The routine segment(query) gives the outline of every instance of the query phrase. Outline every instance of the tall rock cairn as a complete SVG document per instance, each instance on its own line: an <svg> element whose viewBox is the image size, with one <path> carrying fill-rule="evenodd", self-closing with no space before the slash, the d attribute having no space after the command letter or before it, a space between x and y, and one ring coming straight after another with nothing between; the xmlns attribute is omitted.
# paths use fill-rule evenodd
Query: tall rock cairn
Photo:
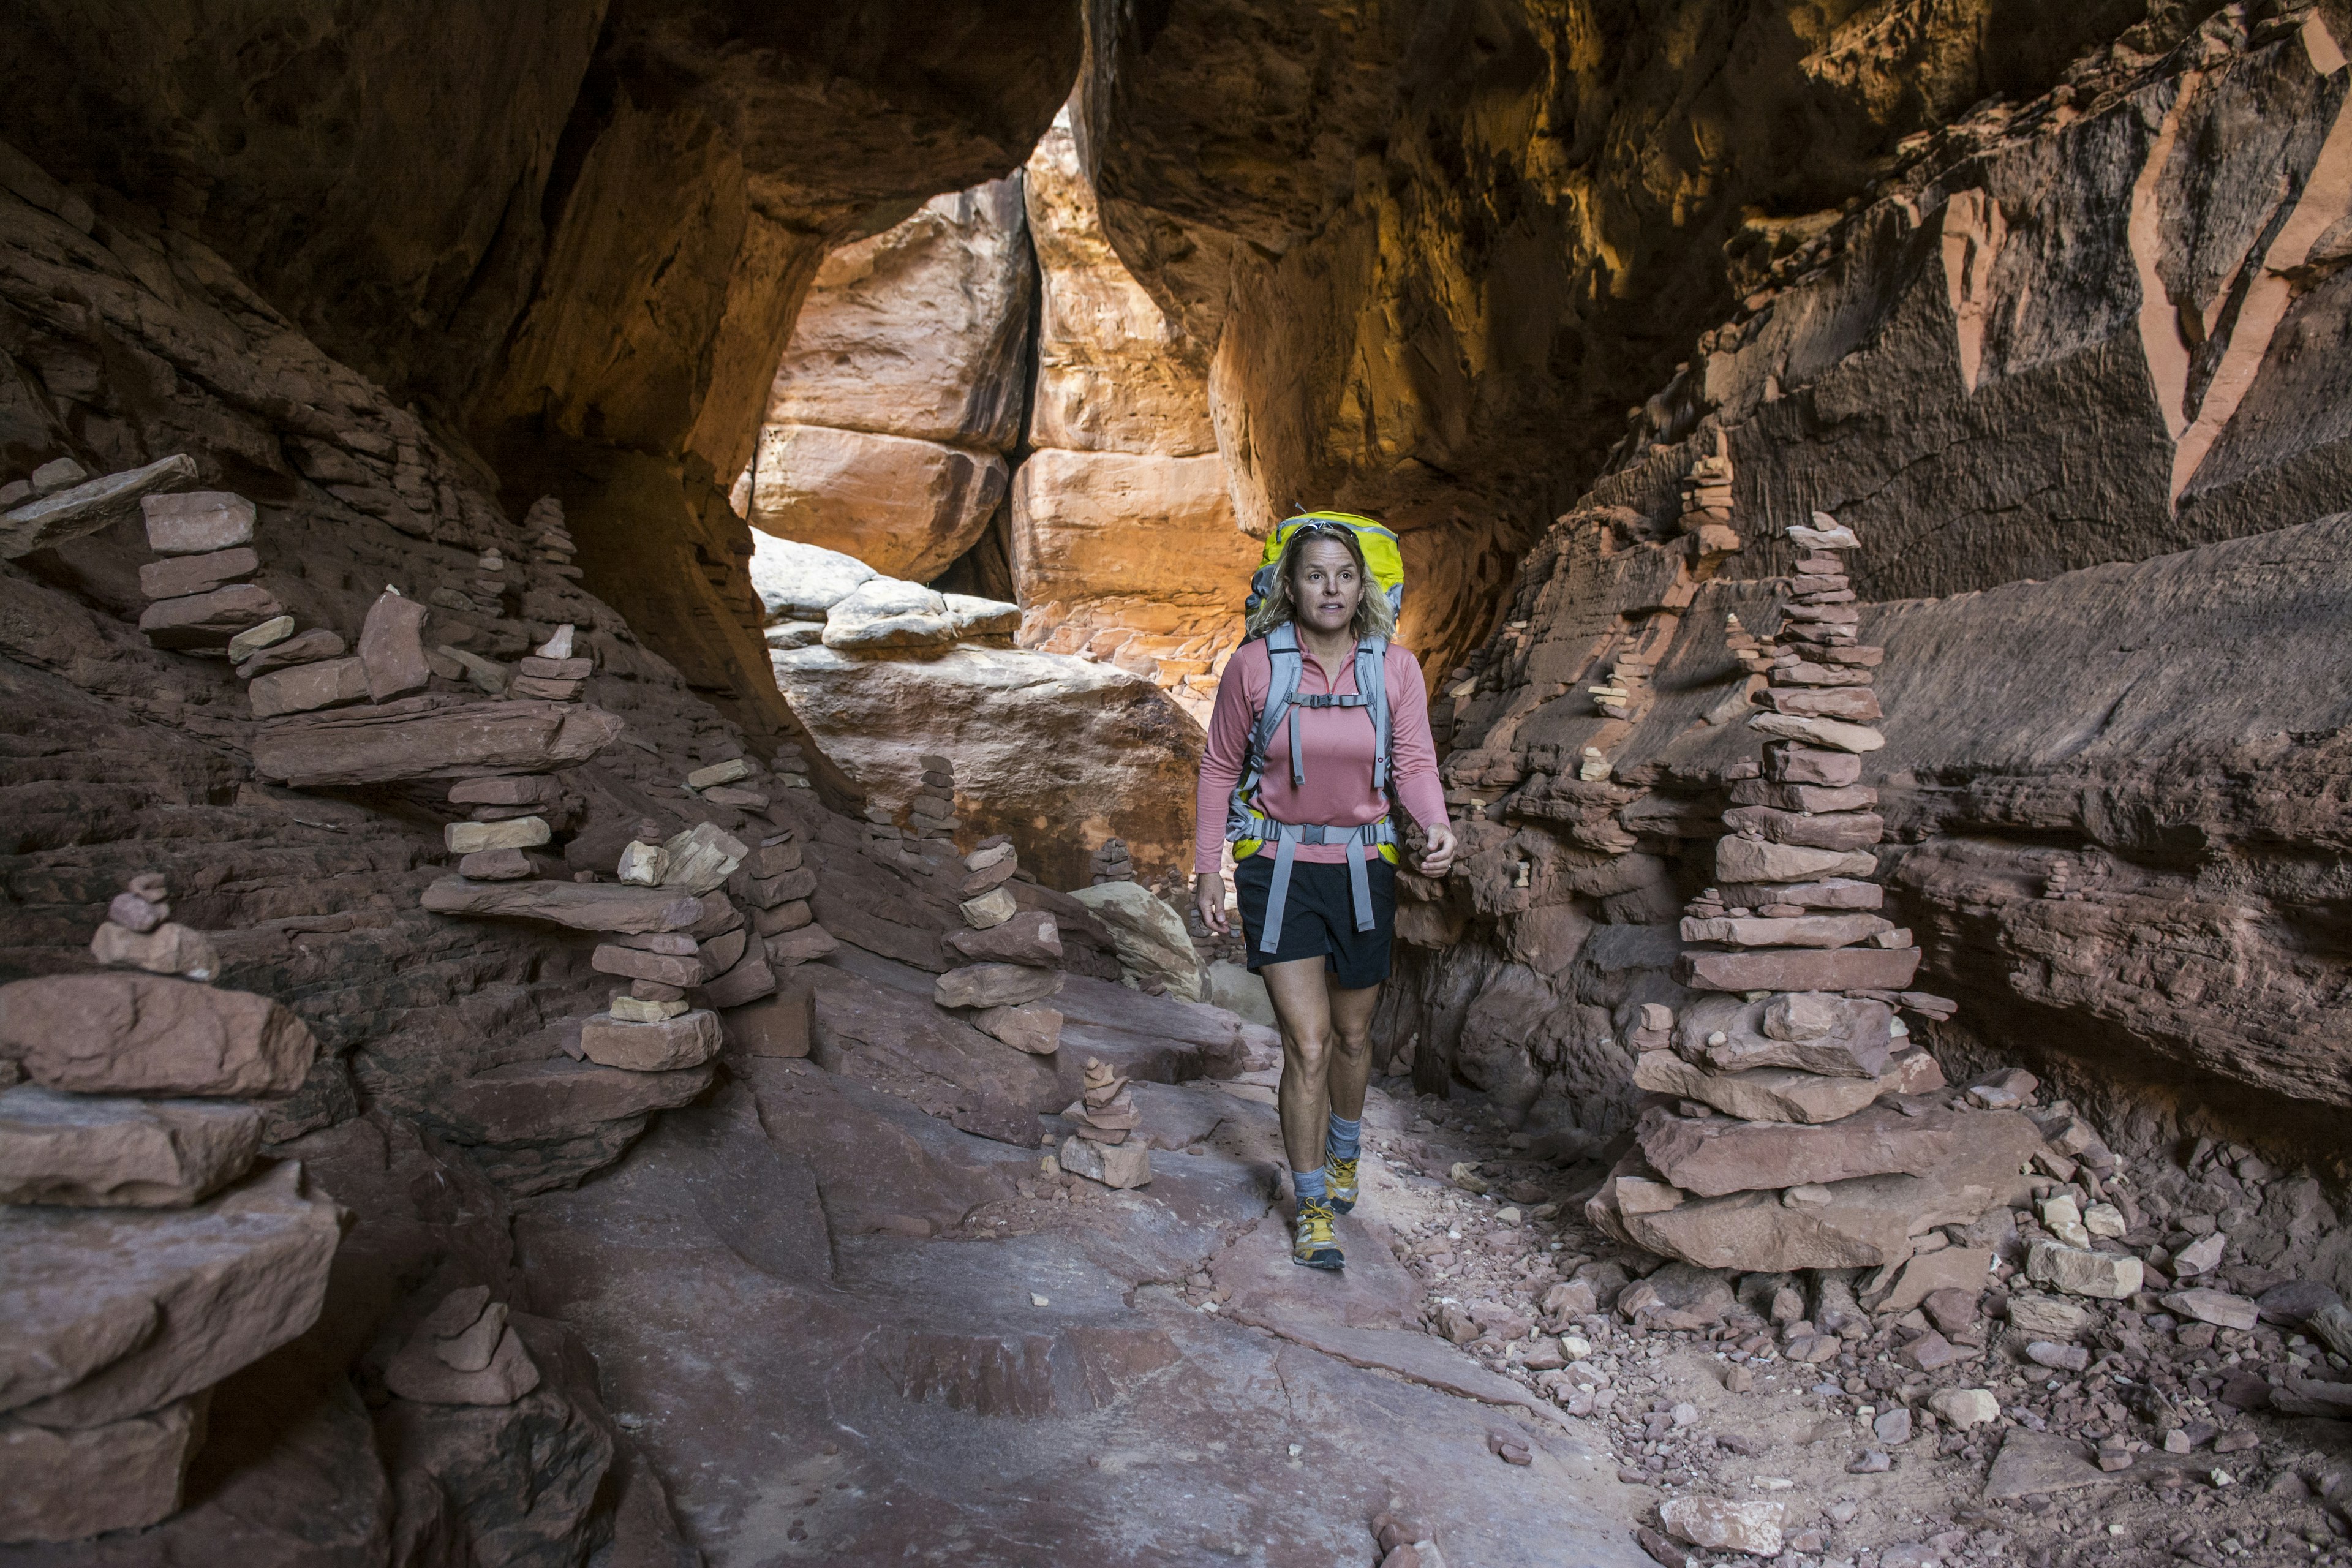
<svg viewBox="0 0 2352 1568"><path fill-rule="evenodd" d="M272 1120L266 1104L298 1091L318 1056L318 1043L300 1019L272 997L209 984L220 963L208 938L172 921L165 879L146 871L113 900L90 947L104 970L28 979L0 987L0 1319L7 1349L0 1357L0 1546L66 1541L152 1525L180 1510L190 1463L205 1441L211 1393L222 1381L304 1332L320 1314L344 1216L295 1162L260 1159Z"/></svg>
<svg viewBox="0 0 2352 1568"><path fill-rule="evenodd" d="M1630 1243L1706 1267L1759 1271L1877 1267L1876 1289L1894 1290L1897 1267L1917 1289L1981 1282L1990 1252L1920 1238L1931 1226L1967 1226L2010 1191L2039 1138L2023 1117L1978 1109L1948 1094L1938 1063L1913 1042L1896 1009L1948 1017L1952 1003L1909 988L1920 960L1910 932L1884 917L1874 847L1884 834L1875 789L1858 783L1863 755L1884 745L1872 676L1884 650L1857 644L1858 614L1841 556L1859 544L1851 531L1821 513L1788 532L1802 552L1752 727L1769 736L1759 763L1736 767L1717 859L1717 883L1686 907L1675 978L1697 996L1679 1014L1661 1004L1643 1005L1629 1042L1640 1051L1634 1082L1654 1095L1636 1128L1636 1146L1588 1207L1589 1217Z"/></svg>

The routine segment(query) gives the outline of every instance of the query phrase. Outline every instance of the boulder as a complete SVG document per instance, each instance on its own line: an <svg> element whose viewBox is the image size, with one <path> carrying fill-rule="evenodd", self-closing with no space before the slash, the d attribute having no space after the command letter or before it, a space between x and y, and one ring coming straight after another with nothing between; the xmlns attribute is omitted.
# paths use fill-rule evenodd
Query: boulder
<svg viewBox="0 0 2352 1568"><path fill-rule="evenodd" d="M761 531L755 534L750 569L752 584L771 624L810 623L821 629L828 610L857 586L881 574L853 555Z"/></svg>
<svg viewBox="0 0 2352 1568"><path fill-rule="evenodd" d="M253 738L253 766L264 777L302 788L421 780L460 779L497 771L547 773L584 761L619 736L622 720L590 705L535 700L468 700L428 695L317 715L285 718L259 726Z"/></svg>
<svg viewBox="0 0 2352 1568"><path fill-rule="evenodd" d="M259 1149L263 1119L259 1108L243 1103L189 1100L139 1100L59 1093L36 1085L19 1085L0 1093L0 1203L118 1207L184 1207L243 1175Z"/></svg>
<svg viewBox="0 0 2352 1568"><path fill-rule="evenodd" d="M1149 679L1110 663L964 644L929 659L863 660L825 647L775 652L771 660L780 688L825 753L859 784L871 804L896 812L911 803L925 752L945 752L955 757L960 815L969 835L1010 837L1023 864L1051 886L1082 885L1090 875L1089 831L1123 837L1145 877L1169 865L1190 864L1192 799L1204 740L1197 726Z"/></svg>
<svg viewBox="0 0 2352 1568"><path fill-rule="evenodd" d="M656 1023L624 1023L604 1013L590 1016L582 1029L581 1047L588 1061L642 1074L698 1067L718 1054L723 1039L717 1014L702 1008Z"/></svg>
<svg viewBox="0 0 2352 1568"><path fill-rule="evenodd" d="M281 1163L195 1208L171 1210L83 1209L19 1206L0 1210L0 1408L44 1426L89 1427L132 1416L202 1391L308 1329L318 1315L341 1230L342 1213L326 1195L307 1190L299 1163Z"/></svg>
<svg viewBox="0 0 2352 1568"><path fill-rule="evenodd" d="M1669 1499L1659 1506L1660 1519L1673 1537L1706 1550L1727 1551L1764 1557L1775 1557L1781 1552L1784 1504L1771 1500L1731 1500L1716 1497L1685 1496Z"/></svg>
<svg viewBox="0 0 2352 1568"><path fill-rule="evenodd" d="M1061 990L1064 977L1055 971L1007 963L979 963L950 970L940 975L934 984L933 1000L942 1007L978 1009L1009 1008L1037 1001Z"/></svg>
<svg viewBox="0 0 2352 1568"><path fill-rule="evenodd" d="M987 450L1008 451L1019 437L1024 395L1024 356L1035 281L1025 230L1022 180L1008 177L935 197L887 230L828 251L797 317L776 374L766 421L884 432ZM749 515L755 528L771 527L765 469Z"/></svg>
<svg viewBox="0 0 2352 1568"><path fill-rule="evenodd" d="M70 1542L109 1531L137 1530L158 1522L180 1510L187 1470L205 1435L205 1395L202 1394L141 1414L93 1426L55 1429L0 1415L0 1471L8 1480L0 1489L0 1544Z"/></svg>
<svg viewBox="0 0 2352 1568"><path fill-rule="evenodd" d="M1790 1068L1760 1068L1733 1073L1715 1073L1681 1058L1672 1051L1646 1051L1638 1056L1633 1078L1636 1088L1699 1101L1728 1115L1748 1120L1822 1123L1853 1114L1883 1094L1924 1094L1945 1086L1938 1062L1926 1050L1913 1049L1890 1055L1885 1072L1876 1079L1832 1077Z"/></svg>
<svg viewBox="0 0 2352 1568"><path fill-rule="evenodd" d="M1204 987L1202 966L1182 917L1139 882L1109 882L1074 890L1070 896L1087 908L1109 933L1125 977L1140 988L1157 984L1180 1000L1198 1002Z"/></svg>
<svg viewBox="0 0 2352 1568"><path fill-rule="evenodd" d="M1873 1105L1838 1121L1817 1125L1746 1121L1720 1116L1683 1117L1658 1107L1645 1112L1636 1129L1636 1142L1652 1168L1679 1189L1707 1197L1738 1192L1771 1190L1890 1173L1923 1175L1948 1161L1953 1151L1956 1114L1938 1106L1911 1116L1887 1106Z"/></svg>
<svg viewBox="0 0 2352 1568"><path fill-rule="evenodd" d="M755 538L770 535L849 553L890 578L921 583L938 575L971 546L1005 495L1009 469L1003 456L910 437L807 424L770 425L760 433L751 503Z"/></svg>
<svg viewBox="0 0 2352 1568"><path fill-rule="evenodd" d="M75 1093L217 1096L285 1095L299 1087L317 1053L317 1043L303 1021L270 997L133 972L27 979L0 988L0 1055L14 1058L34 1083Z"/></svg>
<svg viewBox="0 0 2352 1568"><path fill-rule="evenodd" d="M953 645L960 636L959 625L941 595L915 583L879 576L859 585L828 611L823 646L835 651L869 653L905 652L941 648Z"/></svg>

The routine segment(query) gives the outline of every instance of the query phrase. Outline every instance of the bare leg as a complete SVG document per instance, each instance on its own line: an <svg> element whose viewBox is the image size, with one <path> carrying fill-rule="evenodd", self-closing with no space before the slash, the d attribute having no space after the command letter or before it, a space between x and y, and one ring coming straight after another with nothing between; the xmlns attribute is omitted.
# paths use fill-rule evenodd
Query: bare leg
<svg viewBox="0 0 2352 1568"><path fill-rule="evenodd" d="M1352 1121L1361 1117L1370 1071L1370 1029L1379 995L1379 985L1347 990L1331 984L1323 957L1270 964L1260 970L1280 1024L1286 1058L1277 1098L1286 1153L1294 1170L1312 1170L1323 1164L1330 1112Z"/></svg>
<svg viewBox="0 0 2352 1568"><path fill-rule="evenodd" d="M1312 1171L1323 1163L1329 1099L1328 1085L1334 1033L1325 958L1319 956L1265 965L1259 971L1276 1015L1283 1042L1284 1065L1278 1086L1277 1100L1286 1151L1293 1171Z"/></svg>
<svg viewBox="0 0 2352 1568"><path fill-rule="evenodd" d="M1370 1068L1370 1027L1380 994L1380 984L1356 989L1343 989L1332 983L1328 989L1328 1006L1331 1030L1331 1051L1328 1079L1328 1109L1345 1120L1360 1120L1362 1114Z"/></svg>

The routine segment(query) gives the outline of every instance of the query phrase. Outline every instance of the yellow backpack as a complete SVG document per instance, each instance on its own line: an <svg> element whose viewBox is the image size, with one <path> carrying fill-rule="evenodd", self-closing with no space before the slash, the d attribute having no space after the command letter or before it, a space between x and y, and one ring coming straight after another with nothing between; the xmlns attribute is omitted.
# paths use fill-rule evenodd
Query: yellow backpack
<svg viewBox="0 0 2352 1568"><path fill-rule="evenodd" d="M1404 570L1397 535L1373 520L1358 514L1325 510L1302 513L1285 520L1269 533L1257 570L1254 573L1244 611L1254 612L1271 591L1285 550L1300 531L1315 524L1344 526L1355 538L1376 588L1387 598L1391 611L1401 611Z"/></svg>

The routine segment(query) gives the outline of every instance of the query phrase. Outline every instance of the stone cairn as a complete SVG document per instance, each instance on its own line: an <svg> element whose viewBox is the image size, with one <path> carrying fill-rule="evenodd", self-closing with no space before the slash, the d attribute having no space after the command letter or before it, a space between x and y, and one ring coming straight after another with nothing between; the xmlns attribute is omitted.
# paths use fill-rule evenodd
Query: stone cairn
<svg viewBox="0 0 2352 1568"><path fill-rule="evenodd" d="M161 558L141 567L141 590L149 601L138 626L156 647L205 656L228 658L244 679L335 658L344 651L343 640L331 632L316 631L295 637L296 622L274 594L249 580L260 571L260 559L253 546L257 511L250 500L224 490L149 495L141 503L149 547Z"/></svg>
<svg viewBox="0 0 2352 1568"><path fill-rule="evenodd" d="M204 1440L210 1393L221 1381L307 1331L320 1311L343 1216L291 1161L255 1167L267 1126L262 1100L294 1093L310 1069L318 1044L301 1020L270 997L205 984L218 966L208 939L172 921L163 878L144 872L114 900L91 947L106 972L32 979L0 987L0 1542L59 1542L152 1525L180 1509L188 1466Z"/></svg>
<svg viewBox="0 0 2352 1568"><path fill-rule="evenodd" d="M1587 1207L1593 1222L1633 1245L1706 1268L1770 1273L1803 1268L1874 1268L1861 1294L1906 1310L1940 1288L1980 1290L1994 1258L1990 1247L1959 1243L1954 1235L2011 1197L2042 1136L2026 1117L1949 1093L1936 1058L1914 1044L1897 1009L1948 1018L1954 1004L1910 987L1920 958L1910 933L1884 918L1874 847L1883 836L1875 790L1859 784L1862 756L1883 746L1871 674L1884 652L1857 643L1858 615L1841 556L1860 544L1851 531L1818 512L1788 532L1801 554L1754 728L1769 737L1760 763L1737 768L1717 858L1717 882L1686 907L1675 978L1699 996L1679 1015L1660 1003L1642 1005L1628 1042L1638 1049L1635 1084L1654 1096L1636 1126L1636 1146Z"/></svg>
<svg viewBox="0 0 2352 1568"><path fill-rule="evenodd" d="M1140 1123L1140 1114L1129 1088L1129 1079L1097 1059L1089 1058L1085 1067L1082 1096L1061 1113L1076 1130L1064 1142L1057 1155L1062 1169L1118 1189L1139 1187L1151 1180L1150 1149L1142 1140L1129 1141Z"/></svg>
<svg viewBox="0 0 2352 1568"><path fill-rule="evenodd" d="M1122 837L1108 838L1094 853L1091 861L1090 885L1098 886L1112 882L1130 882L1137 879L1129 848Z"/></svg>
<svg viewBox="0 0 2352 1568"><path fill-rule="evenodd" d="M1062 989L1065 978L1057 967L1064 955L1056 921L1049 911L1023 909L1009 885L1019 870L1016 849L1005 837L997 835L963 859L966 875L961 886L962 927L946 935L942 946L966 963L941 974L935 983L934 999L940 1006L963 1011L977 1028L1012 1047L1033 1055L1050 1056L1058 1050L1064 1016L1044 1001Z"/></svg>
<svg viewBox="0 0 2352 1568"><path fill-rule="evenodd" d="M551 567L556 574L578 582L584 574L575 563L576 549L567 528L562 504L554 496L543 496L527 510L520 529L536 559Z"/></svg>
<svg viewBox="0 0 2352 1568"><path fill-rule="evenodd" d="M384 1367L385 1384L394 1395L423 1404L499 1406L516 1403L538 1386L541 1374L510 1318L508 1306L491 1300L489 1289L479 1285L451 1291L441 1300Z"/></svg>
<svg viewBox="0 0 2352 1568"><path fill-rule="evenodd" d="M962 825L955 815L956 783L950 759L941 755L925 753L919 760L922 770L919 791L910 804L908 837L919 840L937 840L951 844Z"/></svg>
<svg viewBox="0 0 2352 1568"><path fill-rule="evenodd" d="M776 785L782 788L808 789L813 787L805 749L798 742L787 742L779 747L772 762L772 770Z"/></svg>
<svg viewBox="0 0 2352 1568"><path fill-rule="evenodd" d="M465 808L467 819L445 826L445 846L458 860L458 875L474 881L518 881L543 874L570 876L551 858L542 863L525 852L547 847L572 813L558 773L486 772L453 782L446 795L452 805ZM421 641L423 606L388 588L372 607L362 633L359 662L378 675L374 684L387 694L424 686L428 670ZM565 624L519 665L502 694L513 700L577 703L594 666L592 658L575 655L573 627Z"/></svg>

